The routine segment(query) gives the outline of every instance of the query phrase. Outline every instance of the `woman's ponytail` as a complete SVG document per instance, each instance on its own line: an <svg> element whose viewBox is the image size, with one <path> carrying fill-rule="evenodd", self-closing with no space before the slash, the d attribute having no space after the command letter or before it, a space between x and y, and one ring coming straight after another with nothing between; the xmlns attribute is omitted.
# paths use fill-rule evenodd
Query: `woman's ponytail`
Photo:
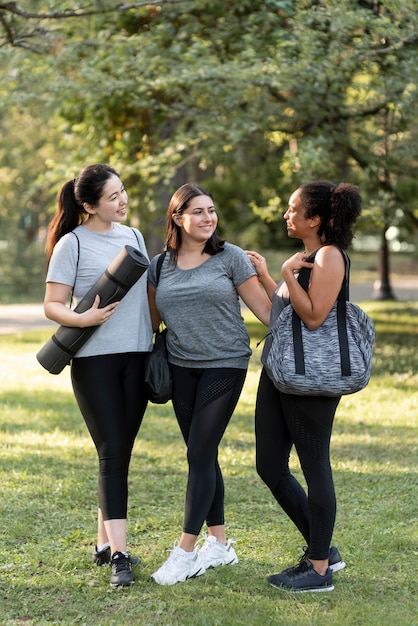
<svg viewBox="0 0 418 626"><path fill-rule="evenodd" d="M76 228L83 220L82 216L85 212L81 204L76 200L74 192L75 180L70 180L65 183L59 192L57 198L58 208L56 213L49 224L45 248L47 258L47 262L49 262L54 247L61 237Z"/></svg>
<svg viewBox="0 0 418 626"><path fill-rule="evenodd" d="M353 237L353 233L352 228L361 212L361 197L357 187L351 184L342 182L331 190L330 197L330 209L327 227L324 230L324 235L328 241L335 243L345 249L351 244Z"/></svg>

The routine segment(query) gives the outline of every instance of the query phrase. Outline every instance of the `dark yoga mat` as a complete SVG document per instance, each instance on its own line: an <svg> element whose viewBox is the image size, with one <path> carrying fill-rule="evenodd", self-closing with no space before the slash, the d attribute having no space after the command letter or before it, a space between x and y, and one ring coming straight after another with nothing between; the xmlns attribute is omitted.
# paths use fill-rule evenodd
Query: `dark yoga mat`
<svg viewBox="0 0 418 626"><path fill-rule="evenodd" d="M140 252L131 246L125 246L102 275L79 303L74 310L80 313L84 312L93 306L96 295L100 296L100 308L121 300L147 269L149 265L147 258ZM36 356L40 364L52 374L59 374L91 336L99 326L83 328L60 326L54 334L41 349Z"/></svg>

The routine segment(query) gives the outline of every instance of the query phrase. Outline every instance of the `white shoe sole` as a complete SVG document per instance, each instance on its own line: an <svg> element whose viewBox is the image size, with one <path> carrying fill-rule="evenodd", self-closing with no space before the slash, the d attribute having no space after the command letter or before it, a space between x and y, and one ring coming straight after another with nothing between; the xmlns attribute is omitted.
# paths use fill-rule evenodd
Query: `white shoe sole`
<svg viewBox="0 0 418 626"><path fill-rule="evenodd" d="M340 571L346 567L346 563L344 561L340 561L334 564L330 565L329 566L329 567L333 573L339 572Z"/></svg>
<svg viewBox="0 0 418 626"><path fill-rule="evenodd" d="M225 562L224 560L212 561L212 562L208 564L204 564L205 569L211 569L222 566L229 565L233 565L237 563L238 563L238 559L235 555L230 561Z"/></svg>
<svg viewBox="0 0 418 626"><path fill-rule="evenodd" d="M150 577L158 584L163 586L167 586L176 584L180 582L184 582L189 579L195 578L205 573L205 569L202 565L197 571L191 574L183 576L174 580L167 580L163 577L159 577L157 572Z"/></svg>

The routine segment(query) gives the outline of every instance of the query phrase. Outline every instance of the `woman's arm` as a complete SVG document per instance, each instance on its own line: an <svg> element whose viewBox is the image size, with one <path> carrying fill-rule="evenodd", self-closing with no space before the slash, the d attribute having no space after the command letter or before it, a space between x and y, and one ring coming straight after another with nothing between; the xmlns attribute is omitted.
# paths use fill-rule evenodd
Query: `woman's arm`
<svg viewBox="0 0 418 626"><path fill-rule="evenodd" d="M100 297L97 295L91 308L83 313L78 313L70 309L66 304L69 295L71 291L72 287L60 283L48 282L46 285L46 289L44 301L44 310L46 317L63 326L84 328L94 326L101 325L111 317L118 306L119 302L113 303L99 309Z"/></svg>
<svg viewBox="0 0 418 626"><path fill-rule="evenodd" d="M148 292L148 297L149 307L151 318L153 331L155 332L158 328L161 322L161 316L158 309L156 305L156 288L154 287L148 282L147 288Z"/></svg>
<svg viewBox="0 0 418 626"><path fill-rule="evenodd" d="M261 288L257 276L251 276L238 287L237 291L242 300L259 320L267 326L269 325L271 308L271 302L270 302Z"/></svg>
<svg viewBox="0 0 418 626"><path fill-rule="evenodd" d="M254 267L257 272L258 278L264 289L270 301L272 301L273 295L277 286L276 282L269 273L266 260L263 256L254 251L246 250L247 255L251 261Z"/></svg>
<svg viewBox="0 0 418 626"><path fill-rule="evenodd" d="M311 330L315 330L324 322L336 300L340 290L345 273L345 263L341 252L333 245L322 247L316 254L314 263L306 263L307 253L298 253L289 258L282 266L282 275L287 285L292 306L305 324ZM310 284L307 292L300 286L294 273L304 267L313 267L310 278Z"/></svg>

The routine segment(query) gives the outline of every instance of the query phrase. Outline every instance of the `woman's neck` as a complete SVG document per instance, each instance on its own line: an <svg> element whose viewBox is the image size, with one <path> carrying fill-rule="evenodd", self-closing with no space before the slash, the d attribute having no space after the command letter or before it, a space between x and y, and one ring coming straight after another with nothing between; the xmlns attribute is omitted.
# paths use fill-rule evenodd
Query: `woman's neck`
<svg viewBox="0 0 418 626"><path fill-rule="evenodd" d="M303 240L304 248L305 246L305 251L308 256L315 252L324 245L321 241L319 237L313 237L315 238L311 238Z"/></svg>
<svg viewBox="0 0 418 626"><path fill-rule="evenodd" d="M81 225L90 230L100 234L106 234L112 231L114 227L114 222L104 222L99 220L95 220L90 217Z"/></svg>
<svg viewBox="0 0 418 626"><path fill-rule="evenodd" d="M187 242L186 244L183 242L178 252L177 265L181 270L193 269L203 264L210 256L209 254L204 252L205 243L197 242Z"/></svg>
<svg viewBox="0 0 418 626"><path fill-rule="evenodd" d="M195 256L202 255L207 241L203 242L191 241L183 241L178 251L178 256L180 257Z"/></svg>

